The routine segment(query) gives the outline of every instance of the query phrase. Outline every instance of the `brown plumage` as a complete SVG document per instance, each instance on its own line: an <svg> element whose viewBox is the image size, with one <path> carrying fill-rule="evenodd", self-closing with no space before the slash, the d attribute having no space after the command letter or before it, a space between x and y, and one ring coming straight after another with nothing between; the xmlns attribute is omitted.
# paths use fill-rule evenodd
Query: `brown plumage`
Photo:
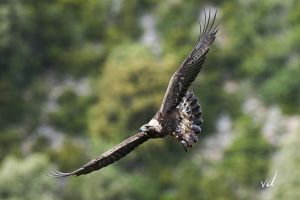
<svg viewBox="0 0 300 200"><path fill-rule="evenodd" d="M153 118L146 124L141 127L139 133L128 138L122 142L73 172L65 173L55 171L51 173L54 177L67 177L84 175L100 169L107 166L124 157L136 147L151 138L163 138L168 135L172 136L181 143L185 150L192 147L198 140L197 134L201 133L201 126L203 122L202 117L202 113L199 102L192 92L188 92L188 88L195 79L202 68L205 59L210 47L214 41L219 27L214 25L216 17L216 12L211 22L210 14L209 12L208 17L205 14L204 26L200 31L200 35L196 45L188 56L173 75L170 81L161 106L159 110Z"/></svg>

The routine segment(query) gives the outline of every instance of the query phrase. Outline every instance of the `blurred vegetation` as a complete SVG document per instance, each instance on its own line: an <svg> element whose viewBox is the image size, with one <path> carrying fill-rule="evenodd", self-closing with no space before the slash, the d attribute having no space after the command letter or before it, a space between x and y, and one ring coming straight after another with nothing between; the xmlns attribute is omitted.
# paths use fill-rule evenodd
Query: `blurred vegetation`
<svg viewBox="0 0 300 200"><path fill-rule="evenodd" d="M144 199L264 199L260 181L269 178L278 169L278 186L268 189L273 199L299 199L299 154L297 150L298 131L284 135L282 140L288 139L281 145L271 143L269 138L264 135L264 121L257 117L266 112L259 107L255 108L256 115L244 109L248 99L257 98L268 108L274 106L278 107L286 117L297 115L300 110L300 44L300 2L295 0L280 1L276 0L251 1L235 0L192 1L174 0L161 1L153 0L54 0L50 1L16 0L1 0L0 8L0 199ZM123 160L96 173L64 182L54 180L46 175L50 169L72 170L137 131L139 127L150 119L159 107L170 78L197 40L201 18L206 8L218 9L219 32L215 43L209 53L203 71L191 88L199 98L204 114L204 126L200 141L191 151L185 153L177 142L171 139L151 141L143 145ZM225 115L230 117L232 140L222 148L221 144L215 144L213 157L206 156L206 144L218 134L218 120ZM143 23L148 27L150 22L143 22L144 16L149 16L154 22L158 47L142 41L145 34Z"/></svg>

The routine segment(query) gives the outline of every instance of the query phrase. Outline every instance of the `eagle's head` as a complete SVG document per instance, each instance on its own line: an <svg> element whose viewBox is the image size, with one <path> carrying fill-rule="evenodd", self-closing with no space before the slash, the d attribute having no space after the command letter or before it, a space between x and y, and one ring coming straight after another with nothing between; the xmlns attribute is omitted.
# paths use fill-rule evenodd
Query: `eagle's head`
<svg viewBox="0 0 300 200"><path fill-rule="evenodd" d="M158 137L162 137L161 130L162 132L162 127L160 123L155 119L151 119L149 123L143 125L140 129L141 132L145 132L146 133L151 137L156 138Z"/></svg>

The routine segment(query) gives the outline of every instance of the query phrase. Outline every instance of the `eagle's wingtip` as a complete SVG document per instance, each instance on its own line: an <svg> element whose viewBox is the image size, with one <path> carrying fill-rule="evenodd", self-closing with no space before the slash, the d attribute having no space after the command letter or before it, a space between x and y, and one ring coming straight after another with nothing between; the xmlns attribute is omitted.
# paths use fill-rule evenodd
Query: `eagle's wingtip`
<svg viewBox="0 0 300 200"><path fill-rule="evenodd" d="M217 15L217 10L215 10L215 12L212 16L210 9L208 13L204 9L204 21L202 26L201 20L198 21L199 25L199 33L198 42L196 46L197 47L199 48L200 44L209 37L209 38L214 40L215 37L219 29L219 23L216 23Z"/></svg>
<svg viewBox="0 0 300 200"><path fill-rule="evenodd" d="M75 174L71 173L66 173L55 170L49 170L48 175L49 176L51 177L61 179L59 178L66 179L67 179Z"/></svg>

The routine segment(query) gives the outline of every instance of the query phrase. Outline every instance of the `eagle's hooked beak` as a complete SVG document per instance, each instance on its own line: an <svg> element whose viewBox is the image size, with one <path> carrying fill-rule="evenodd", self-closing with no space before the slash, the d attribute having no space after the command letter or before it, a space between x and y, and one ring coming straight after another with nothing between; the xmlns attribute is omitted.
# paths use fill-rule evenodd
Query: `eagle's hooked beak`
<svg viewBox="0 0 300 200"><path fill-rule="evenodd" d="M142 126L139 131L141 132L145 132L149 131L149 126L150 125L146 124Z"/></svg>

